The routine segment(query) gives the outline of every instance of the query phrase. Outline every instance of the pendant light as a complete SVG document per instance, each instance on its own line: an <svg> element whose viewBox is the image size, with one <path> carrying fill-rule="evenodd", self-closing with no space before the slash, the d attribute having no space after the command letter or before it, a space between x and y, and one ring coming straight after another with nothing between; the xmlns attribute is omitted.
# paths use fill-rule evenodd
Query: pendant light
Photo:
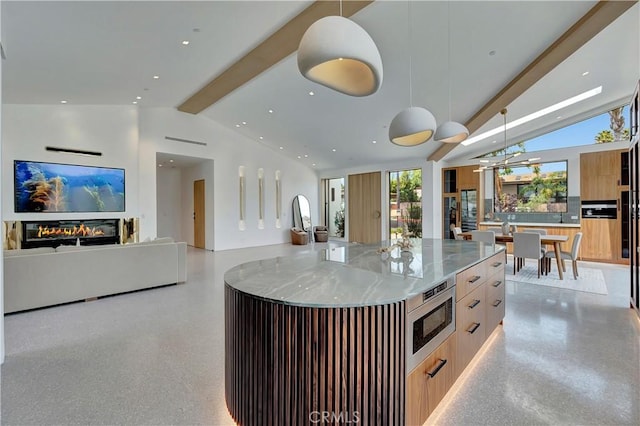
<svg viewBox="0 0 640 426"><path fill-rule="evenodd" d="M412 64L411 47L412 35L410 17L411 19L411 1L408 2L409 32L409 89L410 107L403 110L394 117L389 127L389 138L392 143L402 146L415 146L427 142L432 136L437 126L435 118L431 112L424 108L418 107L414 107L412 103Z"/></svg>
<svg viewBox="0 0 640 426"><path fill-rule="evenodd" d="M448 121L438 126L434 138L436 141L446 143L459 143L468 138L469 132L467 128L460 123L451 120L451 50L450 12L449 6L449 2L447 2L447 27L448 41L447 48L448 52L447 57L448 75L449 73L448 84Z"/></svg>
<svg viewBox="0 0 640 426"><path fill-rule="evenodd" d="M340 16L330 16L322 18L312 24L302 36L297 53L298 69L304 77L312 81L347 95L361 97L373 94L380 88L383 78L383 70L381 56L373 40L364 29L349 19L342 17L342 2L340 2Z"/></svg>

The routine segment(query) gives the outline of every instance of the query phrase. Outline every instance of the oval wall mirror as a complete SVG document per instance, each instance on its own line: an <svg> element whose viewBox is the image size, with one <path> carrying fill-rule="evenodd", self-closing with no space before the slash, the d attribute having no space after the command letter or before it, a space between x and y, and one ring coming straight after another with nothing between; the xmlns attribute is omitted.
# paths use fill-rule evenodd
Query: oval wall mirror
<svg viewBox="0 0 640 426"><path fill-rule="evenodd" d="M292 206L293 210L293 226L297 228L301 229L305 231L310 231L312 226L311 221L310 205L308 199L303 195L296 195L293 200Z"/></svg>

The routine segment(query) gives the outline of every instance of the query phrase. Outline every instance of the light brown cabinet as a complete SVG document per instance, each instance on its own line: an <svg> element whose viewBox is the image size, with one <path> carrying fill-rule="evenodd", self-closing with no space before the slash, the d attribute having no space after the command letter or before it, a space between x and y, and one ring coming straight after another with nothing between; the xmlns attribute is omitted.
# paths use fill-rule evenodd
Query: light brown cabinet
<svg viewBox="0 0 640 426"><path fill-rule="evenodd" d="M481 287L475 289L456 304L456 328L458 351L457 358L457 377L462 372L485 341L486 333L485 310L486 304L485 300L484 281Z"/></svg>
<svg viewBox="0 0 640 426"><path fill-rule="evenodd" d="M455 334L448 338L407 377L407 395L412 395L407 401L407 412L406 425L422 425L444 396L455 380L455 365L456 343Z"/></svg>
<svg viewBox="0 0 640 426"><path fill-rule="evenodd" d="M422 425L487 339L504 318L504 282L505 274L504 253L501 252L456 274L456 331L406 377L406 425Z"/></svg>
<svg viewBox="0 0 640 426"><path fill-rule="evenodd" d="M456 377L460 375L489 336L504 318L504 291L505 269L504 253L498 253L490 258L459 273L456 278L457 303L456 308L456 334L457 338Z"/></svg>
<svg viewBox="0 0 640 426"><path fill-rule="evenodd" d="M628 263L629 251L629 238L628 234L629 224L629 159L627 150L613 150L589 153L584 153L580 155L581 185L581 201L608 201L616 204L617 214L616 219L592 219L581 217L581 231L583 235L580 252L580 258L586 260L622 263Z"/></svg>
<svg viewBox="0 0 640 426"><path fill-rule="evenodd" d="M587 153L580 154L580 196L583 201L600 200L615 200L618 195L618 188L621 178L621 161L620 150Z"/></svg>

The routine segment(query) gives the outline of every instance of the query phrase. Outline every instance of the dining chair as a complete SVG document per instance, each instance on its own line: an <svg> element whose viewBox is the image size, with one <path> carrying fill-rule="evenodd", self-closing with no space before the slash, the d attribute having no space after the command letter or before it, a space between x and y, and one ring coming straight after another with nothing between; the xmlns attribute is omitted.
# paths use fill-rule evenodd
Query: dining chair
<svg viewBox="0 0 640 426"><path fill-rule="evenodd" d="M455 241L456 240L464 240L464 237L460 234L462 234L462 231L460 227L453 227L452 229Z"/></svg>
<svg viewBox="0 0 640 426"><path fill-rule="evenodd" d="M480 231L482 230L475 230L471 231L472 241L478 241L493 244L495 244L495 232L492 230Z"/></svg>
<svg viewBox="0 0 640 426"><path fill-rule="evenodd" d="M538 264L538 278L540 278L544 256L541 249L541 236L539 233L519 232L513 233L514 276L524 265L525 258L536 259Z"/></svg>
<svg viewBox="0 0 640 426"><path fill-rule="evenodd" d="M541 229L535 228L537 229L524 229L520 232L535 233L542 235L548 235L546 229ZM545 274L549 272L550 270L550 261L547 267L547 262L544 262L543 265ZM542 255L545 257L548 251L546 247L545 246L541 246Z"/></svg>
<svg viewBox="0 0 640 426"><path fill-rule="evenodd" d="M573 239L571 252L561 251L560 253L562 261L567 260L571 260L573 269L574 279L577 279L578 275L577 263L582 235L582 231L575 234ZM551 260L555 258L555 251L549 251L545 256L546 266L550 270Z"/></svg>

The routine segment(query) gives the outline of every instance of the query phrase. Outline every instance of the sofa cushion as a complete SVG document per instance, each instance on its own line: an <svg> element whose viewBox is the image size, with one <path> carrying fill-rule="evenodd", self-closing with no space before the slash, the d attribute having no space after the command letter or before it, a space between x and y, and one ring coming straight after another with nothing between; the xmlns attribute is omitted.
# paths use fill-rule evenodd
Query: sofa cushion
<svg viewBox="0 0 640 426"><path fill-rule="evenodd" d="M9 250L3 250L3 254L5 257L25 255L35 254L50 253L54 253L55 249L52 247L40 247L36 248L27 249Z"/></svg>

